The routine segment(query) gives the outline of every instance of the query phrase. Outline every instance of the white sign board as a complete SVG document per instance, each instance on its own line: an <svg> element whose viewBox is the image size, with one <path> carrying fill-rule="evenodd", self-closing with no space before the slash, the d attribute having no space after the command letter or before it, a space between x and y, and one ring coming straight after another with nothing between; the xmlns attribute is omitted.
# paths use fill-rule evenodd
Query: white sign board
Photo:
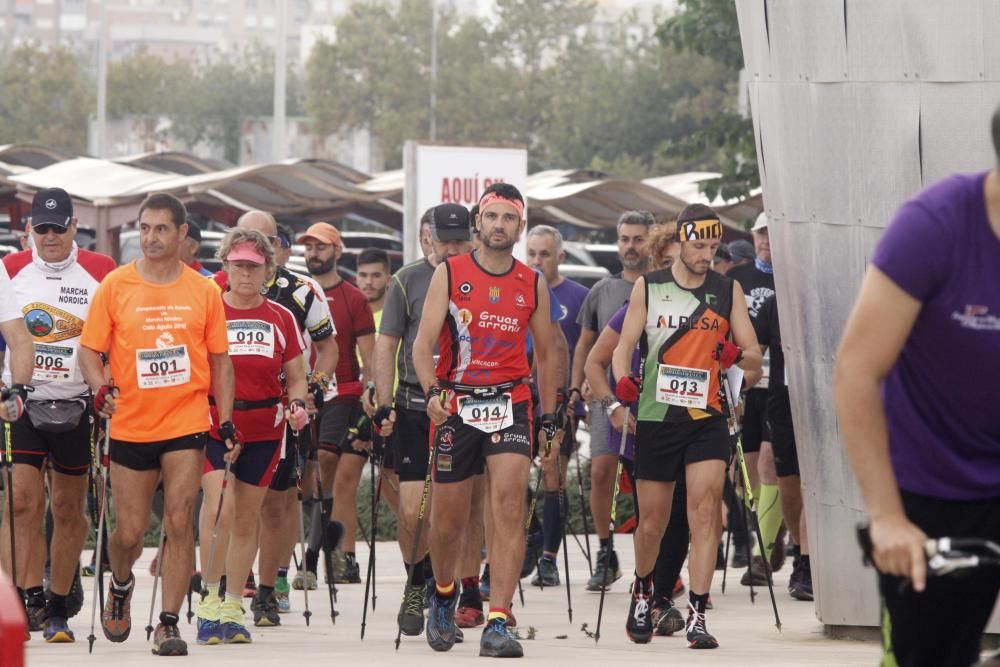
<svg viewBox="0 0 1000 667"><path fill-rule="evenodd" d="M403 237L404 241L404 258L408 263L423 256L419 244L419 219L427 209L442 203L457 203L469 208L477 203L484 189L496 181L513 184L524 196L527 176L527 150L522 148L491 148L471 146L426 145L410 141L404 145L404 168L405 172ZM519 259L524 259L526 240L524 233L513 251Z"/></svg>

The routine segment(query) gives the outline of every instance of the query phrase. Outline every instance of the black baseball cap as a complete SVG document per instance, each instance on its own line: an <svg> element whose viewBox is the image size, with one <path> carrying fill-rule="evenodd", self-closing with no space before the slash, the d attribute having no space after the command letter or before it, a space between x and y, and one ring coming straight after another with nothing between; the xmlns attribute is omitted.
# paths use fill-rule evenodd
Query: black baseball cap
<svg viewBox="0 0 1000 667"><path fill-rule="evenodd" d="M187 217L185 221L187 225L187 238L190 238L196 241L200 244L202 240L201 228L191 217Z"/></svg>
<svg viewBox="0 0 1000 667"><path fill-rule="evenodd" d="M68 227L73 217L73 206L71 198L67 192L61 188L46 188L37 191L33 199L31 213L32 225L45 224L56 224L64 227Z"/></svg>
<svg viewBox="0 0 1000 667"><path fill-rule="evenodd" d="M469 212L465 207L458 204L449 203L436 206L433 210L433 223L432 230L434 240L442 242L451 241L471 241L471 230Z"/></svg>

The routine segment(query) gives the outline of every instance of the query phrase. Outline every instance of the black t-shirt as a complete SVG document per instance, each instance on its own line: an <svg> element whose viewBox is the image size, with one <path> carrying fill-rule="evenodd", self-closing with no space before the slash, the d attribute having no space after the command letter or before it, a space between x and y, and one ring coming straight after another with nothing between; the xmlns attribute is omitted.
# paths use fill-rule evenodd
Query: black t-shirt
<svg viewBox="0 0 1000 667"><path fill-rule="evenodd" d="M757 318L753 322L758 341L762 345L767 346L770 356L770 378L769 389L774 392L786 386L783 351L781 345L781 339L776 296L773 294L764 300L759 309Z"/></svg>
<svg viewBox="0 0 1000 667"><path fill-rule="evenodd" d="M766 273L759 270L753 262L732 268L727 274L728 277L739 282L744 292L749 313L752 320L756 320L764 300L775 293L774 273Z"/></svg>

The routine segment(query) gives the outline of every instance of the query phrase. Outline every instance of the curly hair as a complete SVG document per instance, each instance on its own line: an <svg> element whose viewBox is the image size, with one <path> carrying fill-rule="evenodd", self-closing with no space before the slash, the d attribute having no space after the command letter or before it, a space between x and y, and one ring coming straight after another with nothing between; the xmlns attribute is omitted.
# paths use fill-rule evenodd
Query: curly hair
<svg viewBox="0 0 1000 667"><path fill-rule="evenodd" d="M647 244L651 265L654 270L664 268L670 265L666 257L667 252L669 252L676 241L676 224L672 222L658 222L650 226Z"/></svg>
<svg viewBox="0 0 1000 667"><path fill-rule="evenodd" d="M229 230L223 238L215 257L225 262L227 257L234 247L247 242L254 244L256 248L265 258L265 263L267 270L267 275L271 276L276 270L275 252L272 244L268 238L258 231L236 227Z"/></svg>

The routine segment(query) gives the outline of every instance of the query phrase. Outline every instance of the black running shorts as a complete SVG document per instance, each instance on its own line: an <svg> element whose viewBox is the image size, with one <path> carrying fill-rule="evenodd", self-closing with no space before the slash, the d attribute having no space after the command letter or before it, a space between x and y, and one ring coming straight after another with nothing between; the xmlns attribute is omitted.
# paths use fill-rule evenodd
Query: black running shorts
<svg viewBox="0 0 1000 667"><path fill-rule="evenodd" d="M787 387L773 388L768 398L767 411L770 427L776 472L778 477L785 477L799 475L799 469L793 423Z"/></svg>
<svg viewBox="0 0 1000 667"><path fill-rule="evenodd" d="M433 427L432 434L437 450L433 466L433 480L438 483L460 482L484 472L485 457L502 453L515 453L530 457L531 449L532 419L528 400L513 404L513 424L502 431L487 433L464 423L458 415L454 414L441 425Z"/></svg>
<svg viewBox="0 0 1000 667"><path fill-rule="evenodd" d="M634 466L636 479L664 482L675 482L683 473L686 465L707 460L728 461L730 456L730 438L726 418L712 417L695 421L681 422L661 422L639 421L637 427Z"/></svg>
<svg viewBox="0 0 1000 667"><path fill-rule="evenodd" d="M161 441L139 443L110 439L110 460L129 469L142 471L159 469L161 456L172 451L193 450L204 450L207 442L208 433L202 432Z"/></svg>
<svg viewBox="0 0 1000 667"><path fill-rule="evenodd" d="M345 442L344 447L340 446L350 428L355 428L362 419L364 414L359 397L358 399L340 399L341 402L329 402L324 404L319 425L319 446L321 450L338 454L352 454L367 457L367 450L357 450ZM364 419L364 425L360 428L357 440L361 442L370 442L372 438L370 422Z"/></svg>
<svg viewBox="0 0 1000 667"><path fill-rule="evenodd" d="M745 395L742 428L742 442L744 453L759 453L762 442L772 440L768 425L767 412L767 405L768 389L750 389Z"/></svg>
<svg viewBox="0 0 1000 667"><path fill-rule="evenodd" d="M77 476L87 474L91 460L91 449L92 425L88 411L83 414L76 426L72 430L58 433L38 430L34 427L26 414L16 421L8 424L7 436L10 440L14 463L25 463L40 470L47 458L53 471L68 475Z"/></svg>
<svg viewBox="0 0 1000 667"><path fill-rule="evenodd" d="M393 429L392 444L389 449L393 450L394 465L400 482L421 482L425 480L430 450L430 420L425 411L400 408L396 408L396 419Z"/></svg>

